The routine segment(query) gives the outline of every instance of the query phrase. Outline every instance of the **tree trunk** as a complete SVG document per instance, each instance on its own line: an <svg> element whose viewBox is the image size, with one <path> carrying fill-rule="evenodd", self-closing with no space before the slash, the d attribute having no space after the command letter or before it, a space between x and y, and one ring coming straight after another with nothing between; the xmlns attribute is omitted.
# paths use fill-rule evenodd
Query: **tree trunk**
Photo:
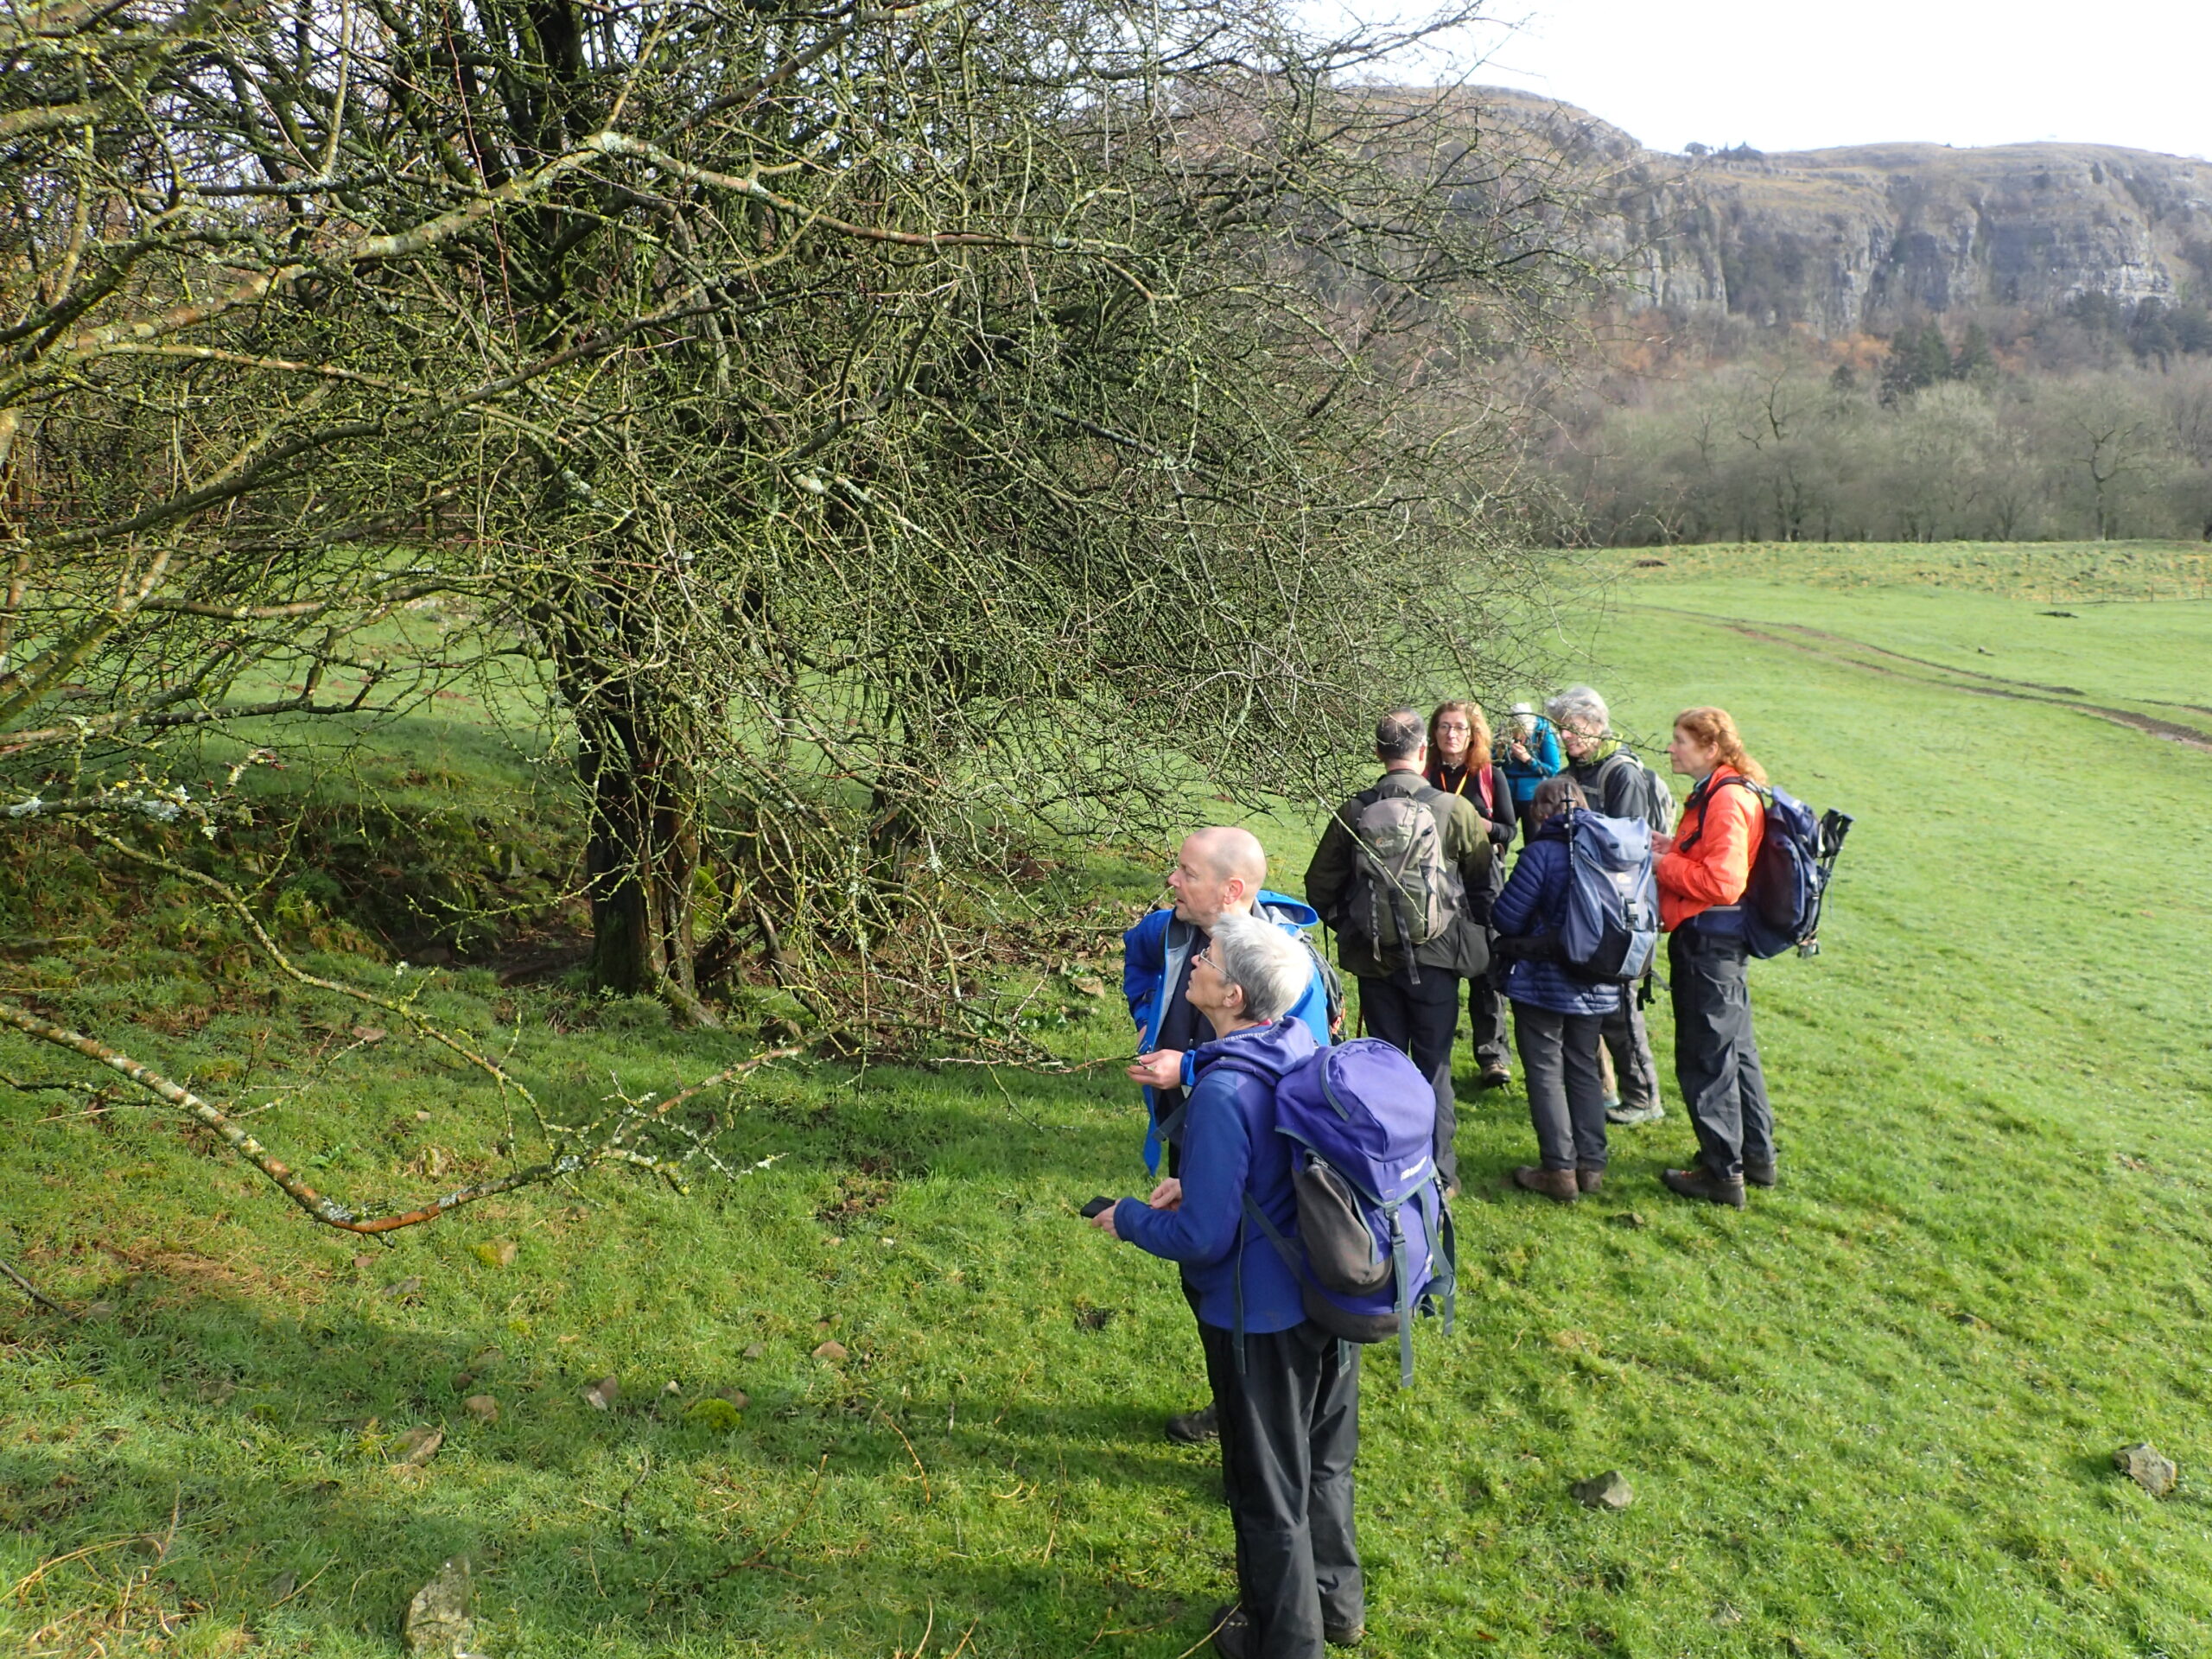
<svg viewBox="0 0 2212 1659"><path fill-rule="evenodd" d="M716 1024L697 997L695 980L694 880L699 861L698 836L688 776L678 747L653 716L615 686L601 688L579 709L578 771L590 798L585 867L594 940L589 971L594 987L623 995L661 996L697 1024Z"/></svg>

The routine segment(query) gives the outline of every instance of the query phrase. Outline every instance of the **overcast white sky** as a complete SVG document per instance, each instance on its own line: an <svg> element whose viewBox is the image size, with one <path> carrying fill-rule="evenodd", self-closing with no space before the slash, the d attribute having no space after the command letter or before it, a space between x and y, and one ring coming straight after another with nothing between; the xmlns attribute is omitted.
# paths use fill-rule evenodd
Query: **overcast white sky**
<svg viewBox="0 0 2212 1659"><path fill-rule="evenodd" d="M1847 5L1772 0L1497 0L1496 16L1523 26L1467 45L1489 54L1477 82L1518 86L1580 105L1659 149L1678 150L1694 139L1719 148L1743 142L1769 151L1880 141L1918 140L1973 146L2053 138L2212 157L2212 0L1858 0ZM1420 5L1371 0L1309 0L1305 9L1315 22L1347 10L1372 18L1417 16Z"/></svg>

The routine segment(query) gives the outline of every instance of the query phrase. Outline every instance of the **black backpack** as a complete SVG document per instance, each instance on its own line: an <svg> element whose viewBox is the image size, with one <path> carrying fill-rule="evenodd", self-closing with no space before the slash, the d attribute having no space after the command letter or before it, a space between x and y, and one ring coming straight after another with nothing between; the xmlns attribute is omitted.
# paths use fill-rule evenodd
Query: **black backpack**
<svg viewBox="0 0 2212 1659"><path fill-rule="evenodd" d="M1323 986L1329 1031L1333 1034L1341 1028L1346 995L1342 975L1314 941L1311 931L1300 925L1295 935L1308 954ZM1287 919L1273 906L1262 904L1257 907L1257 914L1282 926Z"/></svg>

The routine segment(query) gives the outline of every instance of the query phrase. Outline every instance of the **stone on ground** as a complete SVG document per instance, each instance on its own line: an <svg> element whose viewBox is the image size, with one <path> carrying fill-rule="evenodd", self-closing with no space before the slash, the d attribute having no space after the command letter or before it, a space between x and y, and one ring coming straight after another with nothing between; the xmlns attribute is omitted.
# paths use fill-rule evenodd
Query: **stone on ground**
<svg viewBox="0 0 2212 1659"><path fill-rule="evenodd" d="M2177 1467L2149 1443L2134 1443L2117 1449L2113 1455L2114 1465L2154 1497L2164 1497L2173 1491L2177 1482Z"/></svg>
<svg viewBox="0 0 2212 1659"><path fill-rule="evenodd" d="M464 1651L474 1625L468 1613L472 1588L467 1558L457 1556L446 1561L437 1574L416 1593L410 1603L402 1630L408 1653L416 1656L434 1656L445 1659Z"/></svg>
<svg viewBox="0 0 2212 1659"><path fill-rule="evenodd" d="M1618 1471L1609 1471L1599 1475L1575 1483L1572 1488L1572 1494L1576 1500L1591 1508L1616 1512L1625 1510L1633 1501L1633 1490Z"/></svg>

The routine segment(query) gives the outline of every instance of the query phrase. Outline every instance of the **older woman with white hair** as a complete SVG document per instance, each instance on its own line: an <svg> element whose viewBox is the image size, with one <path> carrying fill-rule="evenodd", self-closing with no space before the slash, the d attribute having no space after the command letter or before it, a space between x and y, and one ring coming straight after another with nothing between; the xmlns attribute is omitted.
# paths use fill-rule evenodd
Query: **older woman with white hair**
<svg viewBox="0 0 2212 1659"><path fill-rule="evenodd" d="M1550 698L1547 711L1556 728L1567 760L1564 773L1579 785L1592 810L1608 817L1644 818L1643 765L1611 734L1610 711L1605 698L1591 686L1577 684ZM1648 1028L1637 996L1631 994L1604 1020L1602 1039L1618 1082L1618 1096L1607 1102L1606 1119L1616 1125L1632 1126L1658 1122L1666 1116Z"/></svg>
<svg viewBox="0 0 2212 1659"><path fill-rule="evenodd" d="M1237 1539L1238 1602L1217 1612L1215 1648L1225 1655L1321 1655L1324 1642L1355 1641L1363 1628L1363 1584L1352 1526L1353 1465L1357 1443L1357 1353L1306 1318L1299 1281L1275 1249L1245 1231L1248 1204L1286 1235L1294 1230L1296 1209L1288 1141L1275 1131L1274 1087L1281 1077L1318 1052L1307 1027L1287 1014L1306 989L1311 969L1305 946L1266 920L1224 913L1192 965L1188 995L1217 1035L1194 1051L1179 1179L1162 1181L1147 1202L1127 1197L1092 1217L1099 1230L1178 1263L1196 1309L1219 1420L1224 1487Z"/></svg>

